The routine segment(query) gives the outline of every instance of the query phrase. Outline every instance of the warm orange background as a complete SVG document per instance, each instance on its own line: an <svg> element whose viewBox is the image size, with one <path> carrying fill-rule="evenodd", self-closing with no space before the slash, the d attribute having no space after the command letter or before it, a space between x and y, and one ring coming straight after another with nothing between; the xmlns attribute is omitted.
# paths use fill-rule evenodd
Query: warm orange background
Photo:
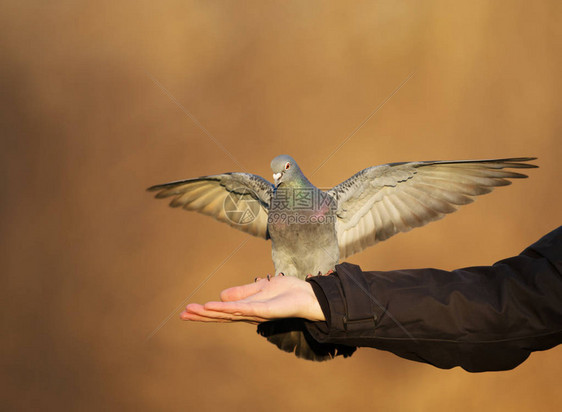
<svg viewBox="0 0 562 412"><path fill-rule="evenodd" d="M373 410L556 410L562 399L560 388L562 346L533 356L514 371L482 374L440 370L372 349L359 350L351 359L315 364L296 359L258 337L253 326L181 323L175 310L248 236L203 216L168 208L166 202L153 200L145 187L166 181L241 169L155 83L163 85L245 169L270 179L269 161L278 154L291 154L309 174L413 71L416 75L311 178L319 186L333 186L364 167L392 161L537 156L540 169L529 171L531 178L493 192L443 220L380 244L350 259L368 269L395 269L433 266L446 269L490 263L516 253L562 222L561 191L561 4L556 1L405 2L401 1L339 2L49 1L3 1L0 12L1 152L2 328L0 409L87 410L291 410L309 408L331 411L351 407ZM192 301L214 300L223 288L244 283L272 269L269 243L253 237L192 296ZM146 337L172 312L172 318L148 342Z"/></svg>

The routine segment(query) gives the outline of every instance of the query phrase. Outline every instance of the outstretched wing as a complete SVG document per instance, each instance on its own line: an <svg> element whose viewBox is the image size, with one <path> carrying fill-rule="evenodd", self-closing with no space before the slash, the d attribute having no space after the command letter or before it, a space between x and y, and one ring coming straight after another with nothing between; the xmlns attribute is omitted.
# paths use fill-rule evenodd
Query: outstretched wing
<svg viewBox="0 0 562 412"><path fill-rule="evenodd" d="M273 185L261 177L256 175L245 173L226 173L217 175L207 176L162 184L149 187L147 191L157 191L156 198L173 197L170 207L181 207L186 210L195 211L208 215L235 228L255 236L267 239L267 219L270 200L273 190Z"/></svg>
<svg viewBox="0 0 562 412"><path fill-rule="evenodd" d="M526 175L503 169L533 168L538 167L527 162L537 158L528 157L519 158L457 161L436 161L393 163L364 169L344 182L328 191L338 201L336 227L341 259L349 256L390 237L399 232L405 232L434 220L440 219L446 214L455 211L459 205L470 204L475 196L491 192L494 186L510 185L510 181L505 179L528 177Z"/></svg>

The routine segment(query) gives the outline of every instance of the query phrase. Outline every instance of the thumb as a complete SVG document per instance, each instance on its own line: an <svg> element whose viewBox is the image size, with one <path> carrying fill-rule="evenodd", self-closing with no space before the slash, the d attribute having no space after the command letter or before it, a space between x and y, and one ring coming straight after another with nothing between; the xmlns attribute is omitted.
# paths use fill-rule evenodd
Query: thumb
<svg viewBox="0 0 562 412"><path fill-rule="evenodd" d="M263 279L260 281L241 286L234 287L223 290L220 294L220 298L222 302L236 301L244 299L257 293L262 290L264 286L263 282L267 282L267 280Z"/></svg>

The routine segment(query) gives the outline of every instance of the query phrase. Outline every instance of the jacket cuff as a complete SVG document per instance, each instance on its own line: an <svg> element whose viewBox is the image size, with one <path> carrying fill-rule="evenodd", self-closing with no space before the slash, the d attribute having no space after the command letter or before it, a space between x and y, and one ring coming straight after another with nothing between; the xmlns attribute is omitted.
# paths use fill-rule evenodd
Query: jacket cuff
<svg viewBox="0 0 562 412"><path fill-rule="evenodd" d="M378 316L383 312L376 299L371 293L359 266L347 263L343 263L336 266L336 273L328 276L317 276L308 279L317 297L326 319L326 323L308 323L308 329L315 339L322 341L329 338L349 337L351 335L358 337L364 334L372 336Z"/></svg>
<svg viewBox="0 0 562 412"><path fill-rule="evenodd" d="M341 284L337 276L330 275L328 276L319 276L306 279L311 285L320 305L326 319L326 324L330 330L344 331L343 320L346 314L344 296L342 295Z"/></svg>

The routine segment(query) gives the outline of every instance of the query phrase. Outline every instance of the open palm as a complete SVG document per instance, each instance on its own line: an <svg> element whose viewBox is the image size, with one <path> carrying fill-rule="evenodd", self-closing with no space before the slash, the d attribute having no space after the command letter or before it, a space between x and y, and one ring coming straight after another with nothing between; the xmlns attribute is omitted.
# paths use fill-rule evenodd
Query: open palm
<svg viewBox="0 0 562 412"><path fill-rule="evenodd" d="M262 279L250 284L229 288L220 293L221 302L211 301L202 305L195 303L189 304L180 316L182 320L206 322L231 322L240 321L252 323L258 323L281 318L298 317L320 322L325 318L311 286L308 282L292 277L277 276L270 279Z"/></svg>

